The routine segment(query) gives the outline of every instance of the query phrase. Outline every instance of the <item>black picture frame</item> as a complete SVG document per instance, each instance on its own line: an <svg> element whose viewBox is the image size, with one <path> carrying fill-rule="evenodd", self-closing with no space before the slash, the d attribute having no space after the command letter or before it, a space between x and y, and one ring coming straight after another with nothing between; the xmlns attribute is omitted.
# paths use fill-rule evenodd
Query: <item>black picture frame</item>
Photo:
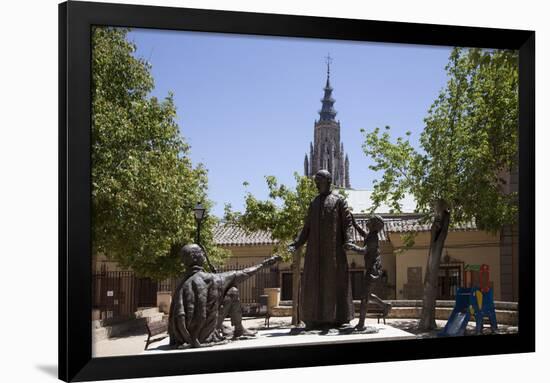
<svg viewBox="0 0 550 383"><path fill-rule="evenodd" d="M315 17L148 6L81 2L71 1L59 5L59 356L59 378L66 381L80 381L300 367L497 354L535 352L535 151L535 31L530 31ZM100 25L194 31L418 44L494 48L519 50L519 207L519 333L484 337L461 337L378 342L376 353L365 353L361 343L285 347L235 350L217 350L195 353L92 358L91 219L91 32L92 25Z"/></svg>

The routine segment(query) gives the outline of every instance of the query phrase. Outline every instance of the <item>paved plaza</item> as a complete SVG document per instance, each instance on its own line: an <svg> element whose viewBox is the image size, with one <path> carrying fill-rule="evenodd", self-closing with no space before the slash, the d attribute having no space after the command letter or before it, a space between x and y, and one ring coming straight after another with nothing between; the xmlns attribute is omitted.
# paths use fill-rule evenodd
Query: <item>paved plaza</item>
<svg viewBox="0 0 550 383"><path fill-rule="evenodd" d="M93 343L93 357L119 356L126 355L146 355L164 353L200 352L212 350L255 348L260 347L272 347L338 343L386 341L432 337L445 325L446 321L437 321L439 330L428 333L418 333L415 328L418 320L396 319L387 319L386 324L377 324L376 319L367 319L367 325L375 327L379 330L378 333L362 334L353 333L349 334L342 334L335 331L324 335L316 334L308 334L290 335L290 317L275 317L270 319L270 328L265 328L263 318L247 318L243 320L245 327L258 331L257 337L239 340L197 349L172 349L168 347L168 338L152 343L145 352L144 348L147 337L145 332L127 334L126 336L111 338ZM517 327L499 325L499 333L517 332ZM468 333L473 334L475 329L475 322L470 322L468 326ZM354 325L358 320L354 319L350 324ZM489 329L485 329L484 333L488 333ZM230 325L229 319L226 324Z"/></svg>

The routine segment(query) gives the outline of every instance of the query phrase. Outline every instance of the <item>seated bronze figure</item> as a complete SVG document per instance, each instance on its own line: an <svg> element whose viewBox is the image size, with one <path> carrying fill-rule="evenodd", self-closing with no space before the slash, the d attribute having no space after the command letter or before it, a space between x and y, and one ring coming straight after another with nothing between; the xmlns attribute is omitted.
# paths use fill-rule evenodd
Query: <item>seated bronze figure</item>
<svg viewBox="0 0 550 383"><path fill-rule="evenodd" d="M250 333L242 327L240 302L238 295L237 285L257 273L260 269L273 265L281 259L279 256L270 257L260 264L241 270L218 273L205 272L204 265L207 259L204 250L197 244L187 244L179 252L187 271L173 294L170 311L168 332L170 337L170 346L177 347L188 345L194 348L223 341L225 337L221 328L225 316L230 315L235 329L233 334L234 338Z"/></svg>

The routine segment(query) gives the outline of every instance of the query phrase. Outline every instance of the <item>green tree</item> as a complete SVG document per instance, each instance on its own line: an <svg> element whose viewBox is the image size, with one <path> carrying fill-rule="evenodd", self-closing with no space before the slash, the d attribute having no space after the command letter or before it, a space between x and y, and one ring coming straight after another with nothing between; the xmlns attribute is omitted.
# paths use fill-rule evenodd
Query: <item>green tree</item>
<svg viewBox="0 0 550 383"><path fill-rule="evenodd" d="M517 168L518 126L518 60L516 51L470 49L455 48L451 53L447 67L448 82L428 111L420 141L421 150L415 150L410 142L410 131L406 137L391 141L388 126L383 133L377 128L371 133L364 132L365 140L363 147L365 154L375 160L370 169L382 172L381 179L375 182L373 197L374 209L385 201L396 211L400 211L399 202L407 191L416 199L418 211L423 214L425 222L432 221L431 238L424 287L422 312L418 327L424 330L435 329L435 306L438 272L442 253L449 227L456 224L474 221L479 229L495 232L504 225L514 223L517 218L516 195L503 193L504 180L500 176ZM414 234L405 239L409 246L414 243Z"/></svg>
<svg viewBox="0 0 550 383"><path fill-rule="evenodd" d="M293 189L279 183L274 176L267 176L266 181L270 197L266 200L259 200L249 192L245 195L245 209L244 213L232 211L230 205L225 206L225 218L228 223L237 225L249 232L261 230L270 232L273 239L278 241L273 250L284 258L288 262L292 256L293 286L293 316L292 323L296 326L299 322L298 309L300 282L300 260L303 254L303 249L298 250L293 257L287 250L288 245L293 241L303 225L310 203L317 194L316 186L311 178L294 173L297 188Z"/></svg>
<svg viewBox="0 0 550 383"><path fill-rule="evenodd" d="M149 95L154 86L148 63L134 56L136 47L126 39L127 29L97 27L93 29L92 80L92 190L93 254L102 253L122 266L133 269L140 275L160 279L182 272L176 249L180 244L193 241L195 230L193 206L201 200L206 207L212 206L206 197L207 183L207 171L202 165L193 166L189 154L189 147L180 134L176 120L176 110L171 93L162 101ZM216 223L212 217L204 221L201 237L212 258L218 259L223 253L212 245L212 226Z"/></svg>

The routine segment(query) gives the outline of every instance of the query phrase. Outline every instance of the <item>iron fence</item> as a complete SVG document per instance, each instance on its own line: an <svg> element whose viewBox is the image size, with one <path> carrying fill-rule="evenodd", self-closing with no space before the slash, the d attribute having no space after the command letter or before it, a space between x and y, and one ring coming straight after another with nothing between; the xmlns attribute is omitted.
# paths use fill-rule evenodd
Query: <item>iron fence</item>
<svg viewBox="0 0 550 383"><path fill-rule="evenodd" d="M126 319L132 317L139 308L157 307L157 292L174 292L181 278L170 278L160 281L138 277L131 271L104 271L92 276L93 308L99 311L99 318L103 320L111 320ZM267 268L261 270L238 286L242 305L257 306L265 287L279 287L279 274L276 268ZM226 266L219 268L217 272L224 272L243 269L250 266L244 265L237 266Z"/></svg>
<svg viewBox="0 0 550 383"><path fill-rule="evenodd" d="M279 270L275 267L262 269L250 278L239 284L240 299L242 304L252 304L257 305L260 301L260 296L264 294L264 289L266 288L279 287ZM218 269L218 272L224 272L244 269L254 265L240 265L238 266L227 266Z"/></svg>
<svg viewBox="0 0 550 383"><path fill-rule="evenodd" d="M138 277L131 271L105 271L92 275L92 290L93 308L99 311L99 318L103 320L113 320L132 317L139 308L150 307L156 306L157 282L149 278L142 278Z"/></svg>

